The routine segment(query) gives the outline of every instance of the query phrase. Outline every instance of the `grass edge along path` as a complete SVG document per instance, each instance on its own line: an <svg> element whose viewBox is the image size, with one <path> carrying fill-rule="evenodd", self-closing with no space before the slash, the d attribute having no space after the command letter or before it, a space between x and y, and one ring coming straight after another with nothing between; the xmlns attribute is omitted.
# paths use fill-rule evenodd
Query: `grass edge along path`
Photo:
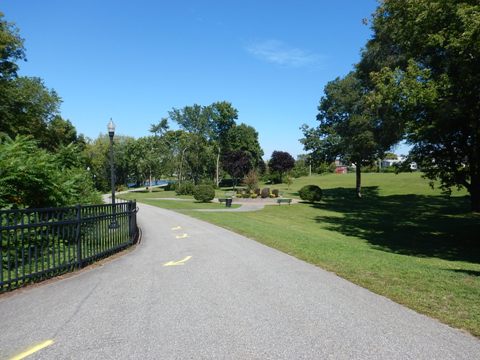
<svg viewBox="0 0 480 360"><path fill-rule="evenodd" d="M332 272L343 278L421 313L437 319L451 326L465 330L480 338L480 265L468 262L440 259L433 257L419 257L391 252L376 247L361 239L327 230L314 232L305 227L289 223L293 212L309 205L299 204L289 207L268 207L252 216L252 213L212 213L190 212L186 214L231 230L271 247ZM299 211L306 220L308 215L304 211ZM286 226L292 231L285 231Z"/></svg>
<svg viewBox="0 0 480 360"><path fill-rule="evenodd" d="M345 187L350 179L336 175L298 179L297 188L306 182L320 185L324 190L325 200L316 205L302 204L288 206L269 206L263 210L251 213L211 213L175 210L226 228L325 269L374 292L387 297L414 310L480 337L480 259L476 237L480 228L480 216L468 212L468 200L461 194L449 199L430 189L425 181L417 174L405 174L398 176L391 174L365 174L365 198L358 201L352 197L354 189ZM149 202L162 208L164 202ZM288 192L295 197L295 185Z"/></svg>

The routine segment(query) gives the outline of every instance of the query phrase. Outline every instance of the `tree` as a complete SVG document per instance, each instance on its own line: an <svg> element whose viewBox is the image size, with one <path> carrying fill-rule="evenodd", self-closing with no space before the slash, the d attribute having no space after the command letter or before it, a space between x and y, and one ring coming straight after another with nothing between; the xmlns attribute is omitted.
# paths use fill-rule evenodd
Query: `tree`
<svg viewBox="0 0 480 360"><path fill-rule="evenodd" d="M293 177L298 178L298 177L307 176L311 175L311 165L310 156L309 156L305 154L301 154L297 156L297 157L294 168L293 167L291 174L292 172Z"/></svg>
<svg viewBox="0 0 480 360"><path fill-rule="evenodd" d="M383 146L377 141L378 135L382 133L380 129L377 129L366 105L365 92L361 82L353 71L343 78L338 78L328 83L324 90L325 94L320 101L317 118L320 123L316 129L303 125L302 130L305 136L301 141L306 151L312 151L312 157L319 162L326 162L330 163L338 159L347 164L353 163L356 168L356 191L357 197L361 198L361 167L372 163L379 153L383 150ZM386 144L387 149L393 144Z"/></svg>
<svg viewBox="0 0 480 360"><path fill-rule="evenodd" d="M82 142L81 138L77 134L76 129L70 121L64 119L59 115L57 115L48 123L47 128L47 133L42 145L48 150L53 151L63 146Z"/></svg>
<svg viewBox="0 0 480 360"><path fill-rule="evenodd" d="M261 166L263 151L260 146L258 139L258 133L253 127L242 123L242 124L232 127L227 133L225 147L227 152L233 152L237 150L243 151L249 160L251 168L256 168Z"/></svg>
<svg viewBox="0 0 480 360"><path fill-rule="evenodd" d="M219 177L221 152L228 148L227 141L227 135L231 128L233 128L236 124L235 122L238 117L238 111L228 102L224 101L222 102L216 102L210 105L209 108L211 118L212 138L217 149L215 182L217 187L219 186L220 179Z"/></svg>
<svg viewBox="0 0 480 360"><path fill-rule="evenodd" d="M40 78L30 77L19 77L4 83L3 89L5 92L0 95L0 114L2 118L0 125L0 131L14 138L17 134L26 135L31 135L37 140L42 147L48 147L50 140L48 128L51 122L58 117L61 100L57 93L53 90L48 89Z"/></svg>
<svg viewBox="0 0 480 360"><path fill-rule="evenodd" d="M193 180L195 184L199 183L201 178L207 177L214 174L214 162L213 145L211 141L212 134L211 119L211 113L209 108L195 104L192 106L186 106L182 109L174 109L169 112L169 118L178 123L183 130L188 134L189 139L188 146L182 150L182 165L183 163L183 158L188 165L190 172L190 176Z"/></svg>
<svg viewBox="0 0 480 360"><path fill-rule="evenodd" d="M233 179L233 187L235 188L238 179L243 179L249 171L253 169L250 155L248 152L241 150L233 150L224 153L222 159L222 163L225 170Z"/></svg>
<svg viewBox="0 0 480 360"><path fill-rule="evenodd" d="M15 63L19 60L24 60L25 58L24 40L19 36L19 32L15 25L4 20L4 14L0 11L0 85L4 80L9 80L17 76L18 65Z"/></svg>
<svg viewBox="0 0 480 360"><path fill-rule="evenodd" d="M419 164L427 177L433 180L439 179L444 190L449 192L452 187L465 187L470 193L472 211L480 211L480 71L480 5L477 0L454 1L450 0L405 0L403 1L383 1L373 16L373 37L367 44L358 67L360 73L372 88L371 102L379 109L379 119L384 127L392 129L391 133L402 132L407 142L413 146L410 157Z"/></svg>
<svg viewBox="0 0 480 360"><path fill-rule="evenodd" d="M283 182L283 175L287 172L294 168L295 164L295 159L287 152L277 151L273 151L271 158L268 165L271 172L278 173L279 175L280 182Z"/></svg>
<svg viewBox="0 0 480 360"><path fill-rule="evenodd" d="M99 195L94 191L92 180L89 173L83 165L83 159L79 158L79 152L73 144L63 148L55 154L50 153L38 147L35 140L19 135L15 140L5 136L0 141L0 208L17 207L49 207L71 205L78 203L97 203L101 201Z"/></svg>

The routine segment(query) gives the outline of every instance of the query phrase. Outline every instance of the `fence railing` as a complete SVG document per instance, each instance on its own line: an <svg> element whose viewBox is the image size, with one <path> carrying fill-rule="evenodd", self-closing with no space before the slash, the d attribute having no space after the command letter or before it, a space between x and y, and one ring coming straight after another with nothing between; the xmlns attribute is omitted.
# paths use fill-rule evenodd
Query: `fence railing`
<svg viewBox="0 0 480 360"><path fill-rule="evenodd" d="M0 292L13 289L21 286L28 282L49 278L82 266L95 260L116 252L133 244L138 239L138 232L136 215L137 211L136 202L130 201L113 204L83 206L79 205L73 207L11 210L0 210Z"/></svg>

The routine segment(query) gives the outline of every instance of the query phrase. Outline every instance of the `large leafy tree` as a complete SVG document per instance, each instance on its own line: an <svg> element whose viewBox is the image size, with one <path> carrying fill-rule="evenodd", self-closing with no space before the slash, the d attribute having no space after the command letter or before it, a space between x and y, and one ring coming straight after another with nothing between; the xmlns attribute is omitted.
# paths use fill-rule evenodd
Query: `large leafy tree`
<svg viewBox="0 0 480 360"><path fill-rule="evenodd" d="M278 151L273 151L271 158L268 164L270 171L279 175L280 182L284 181L283 180L283 175L294 168L295 164L295 160L288 152Z"/></svg>
<svg viewBox="0 0 480 360"><path fill-rule="evenodd" d="M0 83L5 80L11 79L17 76L18 66L16 62L25 58L24 40L20 37L19 32L15 25L4 20L4 14L0 11Z"/></svg>
<svg viewBox="0 0 480 360"><path fill-rule="evenodd" d="M228 148L227 143L227 133L236 125L236 121L238 118L238 111L233 107L231 103L225 101L212 103L209 107L211 122L212 136L212 140L214 143L217 150L216 163L216 167L215 182L218 187L220 180L220 160L222 152Z"/></svg>
<svg viewBox="0 0 480 360"><path fill-rule="evenodd" d="M69 121L61 118L59 114L61 99L55 91L47 88L42 79L35 77L17 77L18 66L17 61L25 59L25 50L23 46L23 40L19 35L19 31L14 25L3 20L3 14L0 14L0 132L13 138L18 135L29 135L37 140L39 146L52 151L62 146L78 140L75 128Z"/></svg>
<svg viewBox="0 0 480 360"><path fill-rule="evenodd" d="M363 85L353 71L343 78L338 78L325 85L324 94L320 101L317 118L319 125L315 128L311 128L305 125L301 126L304 136L301 140L305 150L310 151L312 158L319 162L331 162L339 159L347 164L353 163L356 168L356 195L361 198L361 167L370 164L382 150L382 146L377 140L377 134L382 133L376 127L367 107Z"/></svg>
<svg viewBox="0 0 480 360"><path fill-rule="evenodd" d="M236 150L226 151L223 155L222 163L225 170L233 179L233 185L235 189L238 179L244 178L253 168L250 154L243 150L238 149Z"/></svg>
<svg viewBox="0 0 480 360"><path fill-rule="evenodd" d="M407 142L413 145L410 157L418 162L429 179L439 179L444 190L448 191L454 186L466 188L470 193L472 210L480 212L480 20L480 5L478 0L404 0L404 1L383 1L373 16L373 38L368 42L358 68L372 88L372 102L379 111L379 118L392 133L404 131Z"/></svg>
<svg viewBox="0 0 480 360"><path fill-rule="evenodd" d="M184 160L190 170L189 177L197 184L203 178L208 177L213 178L214 164L213 143L210 141L212 136L211 117L210 108L195 104L194 105L185 107L181 109L174 109L169 112L169 117L181 127L188 134L189 140L188 146L184 148L182 156L182 165ZM184 170L182 174L187 174Z"/></svg>
<svg viewBox="0 0 480 360"><path fill-rule="evenodd" d="M251 126L242 123L242 124L233 127L226 133L225 152L232 152L238 150L243 151L248 156L251 168L258 168L262 161L263 151L259 143L258 136L258 132Z"/></svg>

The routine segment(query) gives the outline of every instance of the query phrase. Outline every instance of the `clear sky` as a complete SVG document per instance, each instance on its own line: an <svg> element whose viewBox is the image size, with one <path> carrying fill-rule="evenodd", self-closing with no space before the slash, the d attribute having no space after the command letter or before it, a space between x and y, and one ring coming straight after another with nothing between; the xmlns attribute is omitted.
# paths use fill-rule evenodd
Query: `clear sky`
<svg viewBox="0 0 480 360"><path fill-rule="evenodd" d="M61 114L74 124L78 131L93 139L104 132L111 116L117 126L117 133L137 137L148 135L151 124L157 122L172 109L195 104L208 105L216 101L230 101L239 111L239 120L256 128L267 159L274 150L287 151L295 156L303 152L299 127L304 123L316 125L317 106L326 83L349 72L359 59L361 49L371 35L369 27L362 24L362 19L370 16L377 4L375 0L204 0L189 1L145 0L2 0L0 8L7 20L16 23L25 41L28 61L20 64L22 75L42 77L49 88L55 89L63 99Z"/></svg>

